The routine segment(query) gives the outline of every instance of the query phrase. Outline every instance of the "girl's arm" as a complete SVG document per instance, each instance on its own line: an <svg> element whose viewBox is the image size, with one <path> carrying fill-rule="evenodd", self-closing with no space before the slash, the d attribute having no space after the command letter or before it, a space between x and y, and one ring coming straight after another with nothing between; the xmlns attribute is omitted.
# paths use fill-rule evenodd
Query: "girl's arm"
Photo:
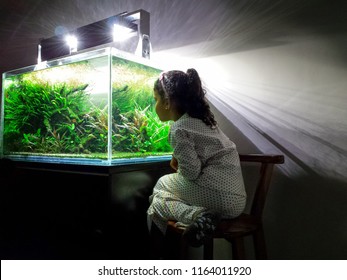
<svg viewBox="0 0 347 280"><path fill-rule="evenodd" d="M195 150L194 143L189 137L186 131L179 129L175 131L175 143L173 157L177 160L178 164L178 172L189 180L193 180L197 179L201 172L201 162Z"/></svg>

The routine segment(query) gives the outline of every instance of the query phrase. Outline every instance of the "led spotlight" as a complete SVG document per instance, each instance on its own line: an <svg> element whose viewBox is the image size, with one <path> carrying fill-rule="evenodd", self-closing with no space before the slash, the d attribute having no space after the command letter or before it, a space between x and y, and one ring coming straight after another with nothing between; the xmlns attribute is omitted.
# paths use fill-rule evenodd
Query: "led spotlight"
<svg viewBox="0 0 347 280"><path fill-rule="evenodd" d="M77 50L78 41L76 37L76 36L71 35L67 35L65 38L65 40L67 44L69 47L70 54L78 51Z"/></svg>
<svg viewBox="0 0 347 280"><path fill-rule="evenodd" d="M128 27L117 24L114 24L113 31L113 41L115 42L119 42L124 41L132 37L137 35L137 33L132 29Z"/></svg>

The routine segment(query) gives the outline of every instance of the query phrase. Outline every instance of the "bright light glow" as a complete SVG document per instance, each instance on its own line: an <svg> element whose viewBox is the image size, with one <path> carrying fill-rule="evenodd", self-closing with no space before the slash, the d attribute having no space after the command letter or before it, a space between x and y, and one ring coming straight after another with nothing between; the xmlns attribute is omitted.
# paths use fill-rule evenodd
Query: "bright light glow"
<svg viewBox="0 0 347 280"><path fill-rule="evenodd" d="M48 61L41 61L35 66L34 70L40 70L44 69L48 67L47 62Z"/></svg>
<svg viewBox="0 0 347 280"><path fill-rule="evenodd" d="M113 41L115 42L119 42L124 41L136 35L137 35L135 31L130 28L116 24L114 24L113 33Z"/></svg>
<svg viewBox="0 0 347 280"><path fill-rule="evenodd" d="M37 64L34 69L35 70L41 70L46 68L47 66L47 61L42 61L41 54L41 46L42 45L38 44L38 53Z"/></svg>
<svg viewBox="0 0 347 280"><path fill-rule="evenodd" d="M78 41L76 37L72 35L67 35L65 39L65 40L68 45L70 49L70 54L74 52L77 52L77 49Z"/></svg>

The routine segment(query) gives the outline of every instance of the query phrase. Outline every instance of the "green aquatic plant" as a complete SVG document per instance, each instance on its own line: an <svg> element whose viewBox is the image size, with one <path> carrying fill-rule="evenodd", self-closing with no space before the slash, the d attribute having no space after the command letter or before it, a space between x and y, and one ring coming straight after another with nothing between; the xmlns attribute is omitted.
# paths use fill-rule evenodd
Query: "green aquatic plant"
<svg viewBox="0 0 347 280"><path fill-rule="evenodd" d="M150 67L120 59L116 59L113 63L113 75L114 79L112 85L112 101L113 131L112 143L114 151L149 152L160 152L167 153L172 151L167 139L169 128L169 124L162 123L157 116L154 111L153 85L160 72L159 70Z"/></svg>
<svg viewBox="0 0 347 280"><path fill-rule="evenodd" d="M144 152L149 151L152 144L147 134L146 128L147 124L147 120L145 112L148 108L148 107L143 110L137 108L127 114L120 114L121 123L115 123L115 132L112 139L113 141L113 146L114 150L123 151L140 152Z"/></svg>
<svg viewBox="0 0 347 280"><path fill-rule="evenodd" d="M113 136L113 147L115 151L147 152L161 152L168 153L172 150L167 140L169 125L168 123L161 123L157 115L153 112L149 106L143 109L136 106L135 109L127 114L120 115L121 121L120 123L116 123Z"/></svg>
<svg viewBox="0 0 347 280"><path fill-rule="evenodd" d="M123 114L134 110L134 108L139 108L144 109L149 105L153 105L153 86L155 79L160 74L159 70L146 66L122 59L116 59L113 61L112 86L112 108L114 113L113 116L117 117L117 113Z"/></svg>
<svg viewBox="0 0 347 280"><path fill-rule="evenodd" d="M65 84L57 85L41 84L37 84L27 81L20 81L10 86L6 91L5 121L10 121L9 125L15 130L26 132L36 132L38 128L44 128L48 129L48 125L54 127L67 122L71 123L80 121L80 116L87 112L87 97L84 90L88 85L83 85L77 88L72 88Z"/></svg>
<svg viewBox="0 0 347 280"><path fill-rule="evenodd" d="M158 152L170 152L172 151L172 147L170 145L168 141L168 137L170 126L170 122L168 122L164 123L159 120L159 118L156 113L152 110L148 110L146 111L147 123L146 130L149 137L152 144L152 149Z"/></svg>
<svg viewBox="0 0 347 280"><path fill-rule="evenodd" d="M152 89L154 80L159 75L159 70L120 59L116 59L112 68L114 72L112 76L112 103L108 104L103 97L95 96L91 97L92 85L88 86L88 75L79 75L86 71L90 74L90 64L66 65L62 68L57 67L7 78L4 90L5 97L4 118L4 154L38 155L98 158L107 158L109 143L109 127L111 130L113 158L117 158L167 154L172 152L167 140L169 124L161 122L154 111L153 105L154 101ZM53 74L59 73L59 69L70 75L66 80ZM73 70L77 71L74 77Z"/></svg>
<svg viewBox="0 0 347 280"><path fill-rule="evenodd" d="M102 108L93 105L89 113L84 116L84 120L85 119L83 136L80 142L80 146L84 148L84 151L88 153L92 152L96 152L100 153L101 152L106 153L108 145L108 106L106 105Z"/></svg>
<svg viewBox="0 0 347 280"><path fill-rule="evenodd" d="M134 110L135 104L139 108L145 108L149 105L153 105L153 97L148 90L143 89L139 83L139 85L133 84L127 85L117 88L113 88L112 97L113 102L112 106L115 118L119 114L127 113Z"/></svg>
<svg viewBox="0 0 347 280"><path fill-rule="evenodd" d="M25 151L34 151L43 152L43 145L47 148L46 152L58 151L57 145L63 151L67 151L78 141L78 137L79 132L83 132L81 125L84 120L84 115L89 111L88 98L85 92L87 85L81 85L75 88L65 84L57 84L51 85L47 83L36 83L23 79L18 79L6 89L6 105L4 111L4 120L5 124L4 135L7 150L14 150L21 149Z"/></svg>

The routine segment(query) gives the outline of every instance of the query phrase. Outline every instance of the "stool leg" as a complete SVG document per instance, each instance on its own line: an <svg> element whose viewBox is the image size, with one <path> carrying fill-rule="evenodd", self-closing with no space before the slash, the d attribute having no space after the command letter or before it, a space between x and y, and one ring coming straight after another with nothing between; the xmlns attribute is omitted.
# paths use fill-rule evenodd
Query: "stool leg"
<svg viewBox="0 0 347 280"><path fill-rule="evenodd" d="M260 228L255 232L253 234L253 239L255 250L255 255L256 259L264 260L267 259L267 252L265 239L264 232L262 227L258 227Z"/></svg>
<svg viewBox="0 0 347 280"><path fill-rule="evenodd" d="M234 238L230 240L227 241L231 242L232 246L232 255L233 259L242 260L246 259L244 244L244 242L243 238Z"/></svg>

